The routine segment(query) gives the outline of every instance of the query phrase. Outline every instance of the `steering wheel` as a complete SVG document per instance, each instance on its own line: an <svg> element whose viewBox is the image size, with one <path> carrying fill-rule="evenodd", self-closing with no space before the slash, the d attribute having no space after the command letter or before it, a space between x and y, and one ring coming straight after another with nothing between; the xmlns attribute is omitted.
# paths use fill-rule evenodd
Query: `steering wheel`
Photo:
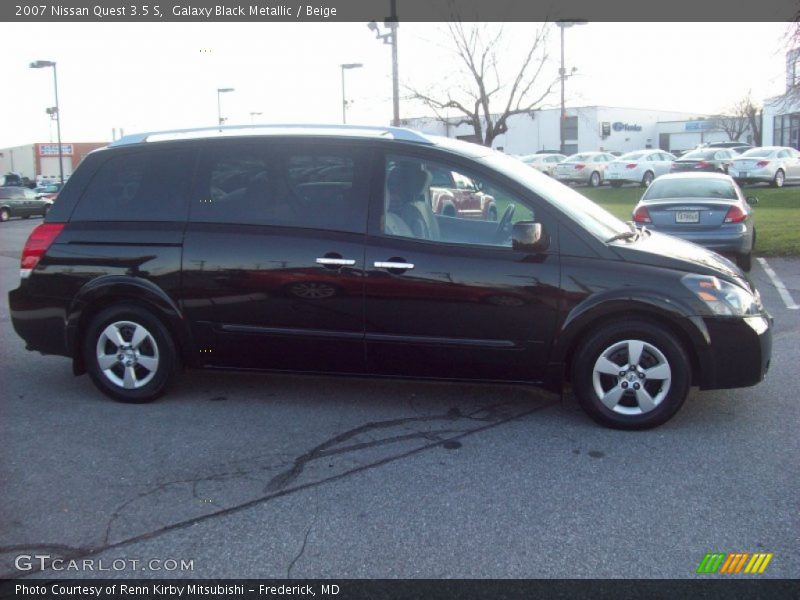
<svg viewBox="0 0 800 600"><path fill-rule="evenodd" d="M512 226L511 221L515 212L516 206L512 203L507 206L499 222L494 235L494 239L495 243L503 243L510 237Z"/></svg>

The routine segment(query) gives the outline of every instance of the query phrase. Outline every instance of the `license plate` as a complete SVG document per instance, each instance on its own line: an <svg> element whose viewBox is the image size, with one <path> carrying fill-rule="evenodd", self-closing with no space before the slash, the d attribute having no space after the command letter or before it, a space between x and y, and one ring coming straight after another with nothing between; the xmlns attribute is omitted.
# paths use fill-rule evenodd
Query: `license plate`
<svg viewBox="0 0 800 600"><path fill-rule="evenodd" d="M739 174L740 177L746 178L748 176L748 172L744 171L740 171Z"/></svg>
<svg viewBox="0 0 800 600"><path fill-rule="evenodd" d="M675 218L676 223L699 223L699 211L680 211L676 213Z"/></svg>
<svg viewBox="0 0 800 600"><path fill-rule="evenodd" d="M617 179L619 176L619 174L614 172L611 172L607 173L607 178L610 179Z"/></svg>

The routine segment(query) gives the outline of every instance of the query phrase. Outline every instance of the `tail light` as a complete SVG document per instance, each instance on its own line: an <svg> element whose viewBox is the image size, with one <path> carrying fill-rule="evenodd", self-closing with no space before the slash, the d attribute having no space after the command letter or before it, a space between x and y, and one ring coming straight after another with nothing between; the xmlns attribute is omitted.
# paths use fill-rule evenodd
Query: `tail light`
<svg viewBox="0 0 800 600"><path fill-rule="evenodd" d="M27 278L56 238L60 234L64 227L64 223L45 223L36 227L29 236L22 251L20 276L23 279Z"/></svg>
<svg viewBox="0 0 800 600"><path fill-rule="evenodd" d="M739 207L733 204L728 210L724 219L724 223L737 223L743 221L747 218L747 214Z"/></svg>
<svg viewBox="0 0 800 600"><path fill-rule="evenodd" d="M584 169L586 165L584 164L579 164L581 163L577 164L573 167L577 170L581 170Z"/></svg>
<svg viewBox="0 0 800 600"><path fill-rule="evenodd" d="M756 163L756 167L764 167L768 165L770 161L768 160L761 160Z"/></svg>
<svg viewBox="0 0 800 600"><path fill-rule="evenodd" d="M637 167L639 165L636 163L630 163L626 165L627 170L628 169L633 169Z"/></svg>
<svg viewBox="0 0 800 600"><path fill-rule="evenodd" d="M709 163L706 161L700 160L694 167L699 169L708 167L710 163Z"/></svg>
<svg viewBox="0 0 800 600"><path fill-rule="evenodd" d="M635 210L633 214L633 218L634 222L639 223L652 223L652 221L647 208L643 206L638 206Z"/></svg>

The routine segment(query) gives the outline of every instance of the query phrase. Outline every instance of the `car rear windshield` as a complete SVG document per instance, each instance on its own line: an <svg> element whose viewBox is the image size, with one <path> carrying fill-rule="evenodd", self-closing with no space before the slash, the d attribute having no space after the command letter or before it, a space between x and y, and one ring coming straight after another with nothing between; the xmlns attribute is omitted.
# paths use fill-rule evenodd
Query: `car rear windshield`
<svg viewBox="0 0 800 600"><path fill-rule="evenodd" d="M589 154L583 153L585 154L575 154L568 157L564 162L591 162L596 155Z"/></svg>
<svg viewBox="0 0 800 600"><path fill-rule="evenodd" d="M769 157L777 152L774 150L762 148L754 148L747 151L740 155L741 158L750 157L760 158Z"/></svg>
<svg viewBox="0 0 800 600"><path fill-rule="evenodd" d="M714 156L720 149L716 149L714 150L697 150L686 153L680 158L691 159L709 159L714 158Z"/></svg>
<svg viewBox="0 0 800 600"><path fill-rule="evenodd" d="M644 156L647 152L638 151L636 152L631 152L624 154L620 157L620 160L637 160Z"/></svg>
<svg viewBox="0 0 800 600"><path fill-rule="evenodd" d="M722 178L687 178L665 179L659 178L654 181L648 189L642 199L645 202L671 198L701 198L728 199L735 200L739 198L732 182Z"/></svg>

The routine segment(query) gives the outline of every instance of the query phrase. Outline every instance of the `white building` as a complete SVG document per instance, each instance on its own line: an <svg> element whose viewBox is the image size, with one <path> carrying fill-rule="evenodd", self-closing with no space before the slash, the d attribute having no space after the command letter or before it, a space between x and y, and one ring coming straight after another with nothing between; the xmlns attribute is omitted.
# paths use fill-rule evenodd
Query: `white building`
<svg viewBox="0 0 800 600"><path fill-rule="evenodd" d="M666 122L684 122L704 118L708 115L674 111L600 106L566 107L565 134L565 149L567 154L582 151L602 150L624 152L646 148L655 148L683 150L693 148L697 145L692 138L681 139L678 146L670 146L671 137L660 138L660 124ZM528 114L513 115L508 121L508 132L495 139L493 147L515 155L531 154L541 150L560 150L559 108L532 111ZM452 116L447 124L434 118L416 118L404 120L402 124L426 133L471 140L473 135L472 126L465 124L453 126L460 118Z"/></svg>
<svg viewBox="0 0 800 600"><path fill-rule="evenodd" d="M763 145L790 146L800 150L800 46L788 52L786 58L786 92L782 95L765 100L763 110L763 132L762 137Z"/></svg>

